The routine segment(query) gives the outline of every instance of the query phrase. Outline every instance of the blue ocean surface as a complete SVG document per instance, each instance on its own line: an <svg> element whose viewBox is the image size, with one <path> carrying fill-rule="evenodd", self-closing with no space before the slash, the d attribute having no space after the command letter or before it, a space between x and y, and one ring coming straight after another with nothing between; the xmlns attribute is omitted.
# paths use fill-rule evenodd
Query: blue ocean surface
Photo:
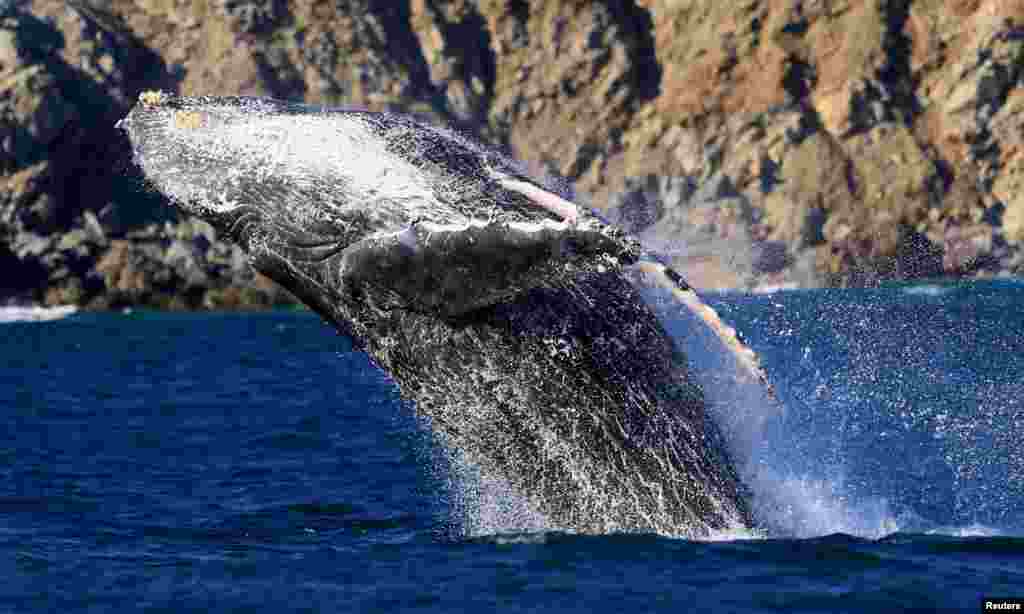
<svg viewBox="0 0 1024 614"><path fill-rule="evenodd" d="M0 612L392 612L397 611L758 612L980 611L983 596L1024 596L1024 285L997 282L707 297L759 354L779 396L774 404L719 375L715 353L684 318L667 324L690 354L751 491L762 530L697 542L656 535L576 535L544 529L542 518L516 516L519 503L485 498L452 452L442 448L388 379L318 318L304 311L251 314L78 314L59 321L0 323Z"/></svg>

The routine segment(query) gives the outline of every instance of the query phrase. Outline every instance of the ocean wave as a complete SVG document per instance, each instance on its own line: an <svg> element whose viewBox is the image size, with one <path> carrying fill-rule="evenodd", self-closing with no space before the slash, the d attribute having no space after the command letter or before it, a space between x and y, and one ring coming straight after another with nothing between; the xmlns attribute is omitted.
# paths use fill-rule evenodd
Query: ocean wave
<svg viewBox="0 0 1024 614"><path fill-rule="evenodd" d="M954 286L928 284L924 285L909 286L902 289L903 295L930 297L941 297L949 294L956 289Z"/></svg>
<svg viewBox="0 0 1024 614"><path fill-rule="evenodd" d="M78 307L71 305L64 305L53 307L27 306L10 306L0 307L0 323L6 323L32 321L34 322L45 321L51 321L65 318L73 314L78 311Z"/></svg>
<svg viewBox="0 0 1024 614"><path fill-rule="evenodd" d="M939 535L960 538L991 537L1024 537L1024 532L1020 532L976 523L965 526L959 526L937 527L926 531L925 534L930 535Z"/></svg>

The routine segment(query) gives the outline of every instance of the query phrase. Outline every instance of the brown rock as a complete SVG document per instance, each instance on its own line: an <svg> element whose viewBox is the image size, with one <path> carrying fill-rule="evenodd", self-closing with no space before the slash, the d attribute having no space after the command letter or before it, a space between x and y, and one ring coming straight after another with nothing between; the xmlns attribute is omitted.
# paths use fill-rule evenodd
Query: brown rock
<svg viewBox="0 0 1024 614"><path fill-rule="evenodd" d="M95 270L104 277L106 287L128 295L140 294L148 290L149 284L144 272L132 264L131 244L123 240L117 240L112 242L109 249L96 265Z"/></svg>
<svg viewBox="0 0 1024 614"><path fill-rule="evenodd" d="M646 13L626 3L608 2L572 3L529 3L528 7L514 2L486 0L479 6L492 37L492 48L498 51L495 58L495 96L490 111L491 128L504 137L521 158L537 161L553 161L562 175L579 180L587 188L597 188L604 180L604 168L620 146L615 142L640 104L655 92L659 75Z"/></svg>
<svg viewBox="0 0 1024 614"><path fill-rule="evenodd" d="M0 134L4 134L0 163L7 168L15 168L41 160L49 154L50 147L70 123L79 118L78 109L64 96L57 77L48 71L44 65L32 64L15 70L0 80L0 96L2 100L0 111Z"/></svg>
<svg viewBox="0 0 1024 614"><path fill-rule="evenodd" d="M1024 243L1024 191L1018 190L1008 196L1005 201L1006 209L1003 216L1002 227L1004 233L1007 240L1017 243Z"/></svg>
<svg viewBox="0 0 1024 614"><path fill-rule="evenodd" d="M838 212L837 219L860 206L856 185L852 183L853 165L840 145L826 132L819 132L792 146L782 148L775 179L779 187L764 196L762 203L765 213L764 223L768 228L772 239L800 246L810 246L821 242L821 219Z"/></svg>
<svg viewBox="0 0 1024 614"><path fill-rule="evenodd" d="M984 255L991 251L993 243L993 230L991 226L980 224L961 226L954 225L949 227L945 234L943 244L943 267L948 272L954 273L968 270Z"/></svg>
<svg viewBox="0 0 1024 614"><path fill-rule="evenodd" d="M582 200L601 208L623 203L611 195L683 176L699 191L724 177L736 192L702 200L677 199L655 217L671 220L675 239L700 238L696 257L715 283L749 284L751 269L774 270L780 261L809 269L813 262L837 284L910 273L894 263L908 254L926 254L946 269L968 274L993 253L1012 263L1024 240L1024 0L831 0L823 2L674 0L521 2L508 0L379 2L371 0L117 0L68 4L62 0L30 0L17 21L0 20L0 228L4 233L68 229L84 209L136 211L139 191L119 204L112 188L124 167L111 125L141 89L157 85L189 94L258 94L374 109L399 108L457 122L510 149L537 167L549 165L574 182ZM145 285L177 293L182 274L169 267L156 235L136 236L145 249L111 248L104 258L105 279L117 291L146 301ZM204 229L173 225L174 236L192 247L177 254L207 272L209 288L252 283L239 256ZM241 304L247 301L226 291L210 304ZM733 253L741 253L742 267L729 265Z"/></svg>
<svg viewBox="0 0 1024 614"><path fill-rule="evenodd" d="M477 123L485 119L494 85L494 52L490 45L492 37L482 15L474 4L463 0L441 3L425 0L414 0L411 4L411 25L419 43L428 68L431 85L446 98L446 107L458 120Z"/></svg>
<svg viewBox="0 0 1024 614"><path fill-rule="evenodd" d="M913 225L926 216L932 195L931 187L938 179L935 165L918 144L912 133L904 126L897 124L886 124L847 140L847 146L852 163L857 200L848 209L831 212L830 224L848 224L858 237L871 238L872 252L881 256L894 254L901 238L901 225Z"/></svg>

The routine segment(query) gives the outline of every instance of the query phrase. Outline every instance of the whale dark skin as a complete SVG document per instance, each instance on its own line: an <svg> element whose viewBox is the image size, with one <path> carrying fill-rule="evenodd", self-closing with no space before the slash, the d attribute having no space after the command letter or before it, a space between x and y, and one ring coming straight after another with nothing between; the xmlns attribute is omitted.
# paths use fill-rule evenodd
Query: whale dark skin
<svg viewBox="0 0 1024 614"><path fill-rule="evenodd" d="M522 172L515 162L459 134L400 115L338 110L256 98L183 97L148 91L119 125L129 133L135 160L149 181L185 213L199 215L245 250L253 267L283 286L346 335L398 384L446 445L455 447L487 474L502 478L544 515L552 528L583 532L651 532L697 538L752 525L747 496L714 423L706 415L701 389L690 377L686 360L624 271L645 258L638 242Z"/></svg>

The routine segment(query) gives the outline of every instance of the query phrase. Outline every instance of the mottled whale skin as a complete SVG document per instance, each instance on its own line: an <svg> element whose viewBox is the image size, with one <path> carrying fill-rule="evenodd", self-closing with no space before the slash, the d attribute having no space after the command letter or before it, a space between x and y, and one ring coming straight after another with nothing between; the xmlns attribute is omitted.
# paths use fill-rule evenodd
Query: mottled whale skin
<svg viewBox="0 0 1024 614"><path fill-rule="evenodd" d="M502 477L544 515L552 528L583 532L651 532L695 538L752 524L746 495L716 427L706 415L702 392L690 376L686 361L622 268L645 263L638 243L521 171L515 162L459 134L401 115L339 110L258 98L184 97L148 91L119 125L129 133L135 161L152 184L185 212L203 217L246 251L253 267L281 284L346 335L388 373L443 440L488 474Z"/></svg>

